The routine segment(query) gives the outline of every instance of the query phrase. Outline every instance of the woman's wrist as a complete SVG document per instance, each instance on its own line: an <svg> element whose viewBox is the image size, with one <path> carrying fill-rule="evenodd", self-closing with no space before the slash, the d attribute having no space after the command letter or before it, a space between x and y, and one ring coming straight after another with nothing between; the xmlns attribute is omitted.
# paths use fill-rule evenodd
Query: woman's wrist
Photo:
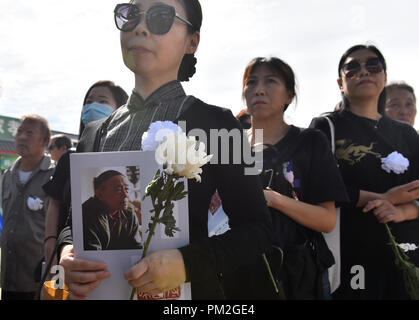
<svg viewBox="0 0 419 320"><path fill-rule="evenodd" d="M51 236L46 236L44 239L44 244L46 244L48 242L53 242L50 240L54 240L55 243L57 240L57 236L53 235L49 235Z"/></svg>

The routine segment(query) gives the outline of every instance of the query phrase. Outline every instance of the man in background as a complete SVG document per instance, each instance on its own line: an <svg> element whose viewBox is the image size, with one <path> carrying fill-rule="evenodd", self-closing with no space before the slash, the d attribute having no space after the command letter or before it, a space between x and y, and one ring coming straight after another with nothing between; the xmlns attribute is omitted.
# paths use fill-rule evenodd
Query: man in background
<svg viewBox="0 0 419 320"><path fill-rule="evenodd" d="M67 136L63 134L58 134L60 135L54 135L51 139L50 145L48 147L48 151L52 160L56 162L58 162L58 161L61 157L67 150L72 148L72 143L71 139Z"/></svg>
<svg viewBox="0 0 419 320"><path fill-rule="evenodd" d="M94 197L90 198L82 204L84 248L86 250L111 250L138 249L142 248L139 231L139 225L135 214L128 206L128 186L124 176L119 171L109 170L104 172L94 179Z"/></svg>
<svg viewBox="0 0 419 320"><path fill-rule="evenodd" d="M3 217L4 223L1 238L1 276L2 300L32 300L39 285L35 280L35 270L43 255L44 234L46 209L48 205L48 198L42 187L50 178L54 171L50 157L45 155L45 150L49 143L51 134L49 126L45 119L37 115L27 115L22 118L15 136L15 142L16 150L20 156L4 174L2 182L2 195Z"/></svg>

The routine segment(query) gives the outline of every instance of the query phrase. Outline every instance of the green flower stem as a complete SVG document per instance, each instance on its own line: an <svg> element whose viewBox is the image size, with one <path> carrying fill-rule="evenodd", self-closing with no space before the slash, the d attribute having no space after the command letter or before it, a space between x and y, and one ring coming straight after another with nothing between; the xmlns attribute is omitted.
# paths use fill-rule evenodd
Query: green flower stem
<svg viewBox="0 0 419 320"><path fill-rule="evenodd" d="M274 278L269 264L266 257L266 254L262 254L263 259L268 271L271 281L272 282L275 289L275 292L278 293L279 293L279 290L277 286Z"/></svg>
<svg viewBox="0 0 419 320"><path fill-rule="evenodd" d="M153 206L155 210L153 222L151 226L145 243L144 248L141 259L142 259L147 255L149 246L152 238L155 234L155 230L159 221L161 213L167 206L171 204L171 197L169 196L173 188L174 176L168 174L162 190L158 190L158 194L157 197L158 201L157 205L153 202ZM136 289L132 288L130 300L133 300L135 293ZM159 179L164 179L165 172L158 178ZM153 184L157 183L157 180L153 180ZM165 203L163 206L164 199L168 199Z"/></svg>
<svg viewBox="0 0 419 320"><path fill-rule="evenodd" d="M390 229L386 223L385 227L389 237L393 250L395 254L395 263L396 265L402 273L404 281L405 288L412 300L419 300L419 269L412 263L411 263L409 258L402 248L400 248L390 230Z"/></svg>
<svg viewBox="0 0 419 320"><path fill-rule="evenodd" d="M384 225L386 229L388 236L393 248L394 254L395 252L396 258L397 260L404 263L407 257L406 255L398 245L387 223L384 224Z"/></svg>

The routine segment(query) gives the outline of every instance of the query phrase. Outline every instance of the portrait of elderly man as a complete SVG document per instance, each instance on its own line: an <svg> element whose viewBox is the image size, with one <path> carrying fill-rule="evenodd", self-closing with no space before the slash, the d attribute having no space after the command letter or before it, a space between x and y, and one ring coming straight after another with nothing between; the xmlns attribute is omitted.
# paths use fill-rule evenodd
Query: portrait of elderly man
<svg viewBox="0 0 419 320"><path fill-rule="evenodd" d="M119 171L109 170L104 172L94 179L93 183L94 187L94 196L90 198L82 204L84 247L85 250L117 250L138 249L142 248L139 232L139 225L135 213L128 206L128 186L125 176Z"/></svg>

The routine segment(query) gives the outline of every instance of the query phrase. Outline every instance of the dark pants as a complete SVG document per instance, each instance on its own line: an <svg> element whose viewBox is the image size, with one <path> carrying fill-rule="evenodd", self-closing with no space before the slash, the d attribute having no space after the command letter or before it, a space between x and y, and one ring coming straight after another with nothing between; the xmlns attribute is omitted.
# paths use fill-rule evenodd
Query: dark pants
<svg viewBox="0 0 419 320"><path fill-rule="evenodd" d="M1 300L6 300L4 301L10 300L8 301L15 300L34 300L35 294L35 292L20 292L6 291L2 290L1 295Z"/></svg>

